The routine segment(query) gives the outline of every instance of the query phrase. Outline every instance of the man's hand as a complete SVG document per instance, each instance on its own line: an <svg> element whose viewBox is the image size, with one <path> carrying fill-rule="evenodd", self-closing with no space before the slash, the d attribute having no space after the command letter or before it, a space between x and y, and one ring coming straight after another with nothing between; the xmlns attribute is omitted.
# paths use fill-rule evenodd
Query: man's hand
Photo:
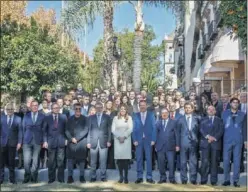
<svg viewBox="0 0 248 192"><path fill-rule="evenodd" d="M21 144L19 143L18 143L16 148L17 150L17 151L21 148Z"/></svg>
<svg viewBox="0 0 248 192"><path fill-rule="evenodd" d="M88 143L87 146L88 150L89 149L91 148L91 144Z"/></svg>
<svg viewBox="0 0 248 192"><path fill-rule="evenodd" d="M153 141L151 141L151 146L155 145L155 142Z"/></svg>
<svg viewBox="0 0 248 192"><path fill-rule="evenodd" d="M46 142L43 143L43 148L48 148L48 143Z"/></svg>
<svg viewBox="0 0 248 192"><path fill-rule="evenodd" d="M175 150L178 152L180 149L180 147L178 146L176 146Z"/></svg>
<svg viewBox="0 0 248 192"><path fill-rule="evenodd" d="M74 138L72 138L72 143L77 144L77 140Z"/></svg>
<svg viewBox="0 0 248 192"><path fill-rule="evenodd" d="M136 140L134 143L135 146L138 146L138 142Z"/></svg>
<svg viewBox="0 0 248 192"><path fill-rule="evenodd" d="M107 142L107 147L111 147L111 143L109 142Z"/></svg>

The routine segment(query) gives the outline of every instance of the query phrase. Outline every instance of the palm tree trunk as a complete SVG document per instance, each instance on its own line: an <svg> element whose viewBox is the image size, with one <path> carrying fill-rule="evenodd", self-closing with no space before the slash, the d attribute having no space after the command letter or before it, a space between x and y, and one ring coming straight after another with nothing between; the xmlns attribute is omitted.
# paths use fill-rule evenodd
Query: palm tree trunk
<svg viewBox="0 0 248 192"><path fill-rule="evenodd" d="M143 17L142 9L143 1L138 1L136 7L135 5L136 15L135 31L134 46L134 55L133 74L133 78L134 90L136 91L140 91L141 83L141 71L142 67L141 63L142 45L144 33L144 28L145 28L144 24Z"/></svg>
<svg viewBox="0 0 248 192"><path fill-rule="evenodd" d="M111 86L109 85L112 84L112 67L114 58L113 57L113 45L112 41L113 33L113 1L104 1L104 17L103 15L104 22L103 20L104 26L104 54L103 56L104 60L103 71L105 83L103 83L107 86Z"/></svg>

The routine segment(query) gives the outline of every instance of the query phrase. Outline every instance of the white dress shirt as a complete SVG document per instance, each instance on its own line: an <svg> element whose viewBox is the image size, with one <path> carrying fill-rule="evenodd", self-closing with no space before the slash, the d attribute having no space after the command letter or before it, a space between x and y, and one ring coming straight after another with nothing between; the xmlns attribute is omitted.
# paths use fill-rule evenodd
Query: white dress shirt
<svg viewBox="0 0 248 192"><path fill-rule="evenodd" d="M37 121L38 113L38 112L37 110L35 117L35 123ZM33 119L34 113L32 112L31 111L31 117L33 121Z"/></svg>

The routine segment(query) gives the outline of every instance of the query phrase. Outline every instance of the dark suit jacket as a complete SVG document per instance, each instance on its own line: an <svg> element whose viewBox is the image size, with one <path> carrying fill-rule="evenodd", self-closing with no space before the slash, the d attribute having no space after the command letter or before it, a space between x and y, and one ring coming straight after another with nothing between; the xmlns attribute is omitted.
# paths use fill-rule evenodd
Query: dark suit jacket
<svg viewBox="0 0 248 192"><path fill-rule="evenodd" d="M134 125L132 135L133 141L138 141L136 142L141 143L143 139L143 134L144 134L146 139L145 140L149 142L153 141L156 142L156 127L155 118L153 113L149 111L147 111L147 113L145 122L144 126L141 120L141 116L140 112L134 114L133 117L133 121Z"/></svg>
<svg viewBox="0 0 248 192"><path fill-rule="evenodd" d="M91 148L95 149L97 147L98 141L99 139L100 147L103 148L107 148L107 142L111 142L111 121L112 123L110 116L103 113L102 116L100 126L98 126L97 115L89 116L88 119L89 135L88 133L87 141L90 145L91 143Z"/></svg>
<svg viewBox="0 0 248 192"><path fill-rule="evenodd" d="M24 136L23 143L26 144L30 144L32 138L35 140L35 144L39 145L43 143L43 125L45 116L42 113L38 113L37 119L35 123L36 124L33 124L32 119L31 112L25 115L23 121L23 132ZM34 136L34 139L33 137Z"/></svg>
<svg viewBox="0 0 248 192"><path fill-rule="evenodd" d="M211 146L211 147L217 150L220 150L222 145L222 137L224 132L224 128L222 120L219 117L215 116L214 119L213 124L209 121L209 117L205 117L201 122L200 127L200 133L201 137L200 144L200 148L207 148L210 144ZM214 137L218 140L213 142L212 143L208 143L208 139L206 139L206 136L209 135Z"/></svg>
<svg viewBox="0 0 248 192"><path fill-rule="evenodd" d="M155 108L153 104L152 106L148 107L148 109L146 110L153 112L153 113L155 117L155 119L159 119L161 115L161 111L162 107L159 106L159 108Z"/></svg>
<svg viewBox="0 0 248 192"><path fill-rule="evenodd" d="M191 130L190 132L187 123L186 116L184 115L178 120L177 125L177 129L179 134L180 140L179 138L180 147L188 147L190 146L197 147L199 138L199 121L197 117L193 115L192 116Z"/></svg>
<svg viewBox="0 0 248 192"><path fill-rule="evenodd" d="M70 116L70 111L65 108L63 108L62 113L63 114L67 117L67 120Z"/></svg>
<svg viewBox="0 0 248 192"><path fill-rule="evenodd" d="M2 115L1 116L1 132L0 130L1 136L0 134L1 142L1 147L6 147L4 146L8 145L12 147L16 147L18 143L21 144L22 144L22 139L23 135L22 124L21 118L15 115L13 115L13 118L12 123L10 129L8 126L7 117L8 116L4 114Z"/></svg>
<svg viewBox="0 0 248 192"><path fill-rule="evenodd" d="M221 101L219 101L214 105L216 109L216 117L217 115L220 119L223 111L223 105Z"/></svg>
<svg viewBox="0 0 248 192"><path fill-rule="evenodd" d="M65 134L66 124L67 119L65 115L61 114L58 114L58 126L56 129L54 126L53 114L49 114L51 115L45 117L43 127L44 131L43 140L44 142L48 142L48 148L52 148L65 147L65 142L66 138Z"/></svg>
<svg viewBox="0 0 248 192"><path fill-rule="evenodd" d="M84 116L88 116L89 110L92 106L91 104L88 104L88 108L87 111L85 110L83 104L82 106L83 114Z"/></svg>
<svg viewBox="0 0 248 192"><path fill-rule="evenodd" d="M158 152L163 149L164 146L167 151L175 151L175 147L178 146L179 146L179 136L176 127L176 121L174 120L169 119L166 127L164 132L164 127L162 123L162 120L159 120L156 124L157 136L156 145L155 145L157 152Z"/></svg>

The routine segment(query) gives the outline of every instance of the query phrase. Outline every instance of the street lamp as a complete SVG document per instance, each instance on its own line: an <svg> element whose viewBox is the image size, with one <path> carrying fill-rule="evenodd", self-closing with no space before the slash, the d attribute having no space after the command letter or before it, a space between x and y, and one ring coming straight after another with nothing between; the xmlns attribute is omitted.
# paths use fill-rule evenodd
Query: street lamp
<svg viewBox="0 0 248 192"><path fill-rule="evenodd" d="M117 45L118 38L119 37L115 36L113 38L113 56L117 59L119 59L121 56L121 49L119 48L118 50Z"/></svg>

